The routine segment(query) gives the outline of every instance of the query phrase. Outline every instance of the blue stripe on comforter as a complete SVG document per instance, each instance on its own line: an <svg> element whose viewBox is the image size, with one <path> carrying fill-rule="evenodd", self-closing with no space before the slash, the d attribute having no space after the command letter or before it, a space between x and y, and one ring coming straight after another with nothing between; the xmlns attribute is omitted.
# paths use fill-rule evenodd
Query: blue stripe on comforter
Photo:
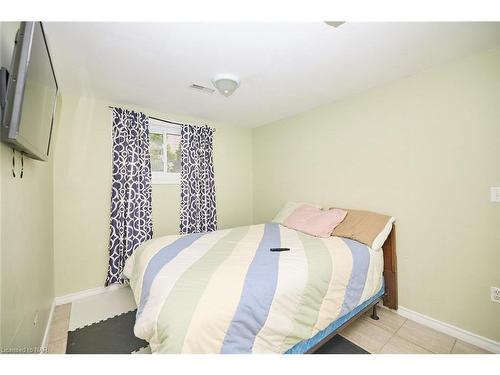
<svg viewBox="0 0 500 375"><path fill-rule="evenodd" d="M280 233L279 224L275 223L265 224L264 234L248 271L239 303L237 309L227 332L221 349L221 353L251 353L256 336L264 324L267 318L277 285L279 256L280 252L270 252L269 249L280 246Z"/></svg>
<svg viewBox="0 0 500 375"><path fill-rule="evenodd" d="M195 241L203 235L203 233L193 233L195 234L186 235L179 238L170 244L161 249L150 261L144 274L141 297L136 316L139 317L144 309L150 293L151 286L155 278L162 268L179 254L183 250L191 245Z"/></svg>
<svg viewBox="0 0 500 375"><path fill-rule="evenodd" d="M351 251L353 259L353 264L352 273L347 288L340 315L344 315L354 309L358 305L365 286L368 269L370 262L370 256L368 247L362 243L346 238L342 238L343 240L348 246Z"/></svg>

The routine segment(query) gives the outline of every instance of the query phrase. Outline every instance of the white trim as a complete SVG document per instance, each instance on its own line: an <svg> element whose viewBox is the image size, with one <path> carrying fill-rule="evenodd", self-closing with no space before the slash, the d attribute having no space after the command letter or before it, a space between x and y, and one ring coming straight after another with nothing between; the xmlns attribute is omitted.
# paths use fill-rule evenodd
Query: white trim
<svg viewBox="0 0 500 375"><path fill-rule="evenodd" d="M180 135L181 135L181 125L176 124L168 123L164 121L153 119L149 119L149 122L148 127L150 131L162 133L162 132L166 132L167 134Z"/></svg>
<svg viewBox="0 0 500 375"><path fill-rule="evenodd" d="M431 328L437 331L448 335L491 352L496 353L500 353L500 342L481 336L463 329L427 316L409 309L402 306L398 306L398 310L395 312L404 317Z"/></svg>
<svg viewBox="0 0 500 375"><path fill-rule="evenodd" d="M100 287L86 290L61 296L55 298L55 305L61 305L79 300L88 297L105 293L111 292L118 289L129 286L127 285L113 284L107 287Z"/></svg>
<svg viewBox="0 0 500 375"><path fill-rule="evenodd" d="M48 347L49 333L53 318L53 316L56 304L55 298L52 302L51 307L49 314L49 315L45 329L44 334L40 348L44 350L40 350L40 354L43 354L48 353Z"/></svg>
<svg viewBox="0 0 500 375"><path fill-rule="evenodd" d="M154 185L171 184L175 184L179 185L180 183L180 173L164 172L154 172L153 170L152 175L152 184Z"/></svg>
<svg viewBox="0 0 500 375"><path fill-rule="evenodd" d="M163 138L163 151L162 151L164 167L164 171L152 171L152 185L173 184L180 185L180 172L166 172L167 166L167 151L166 140L168 135L172 135L181 136L181 125L171 124L156 120L150 120L149 127L149 133L161 134Z"/></svg>

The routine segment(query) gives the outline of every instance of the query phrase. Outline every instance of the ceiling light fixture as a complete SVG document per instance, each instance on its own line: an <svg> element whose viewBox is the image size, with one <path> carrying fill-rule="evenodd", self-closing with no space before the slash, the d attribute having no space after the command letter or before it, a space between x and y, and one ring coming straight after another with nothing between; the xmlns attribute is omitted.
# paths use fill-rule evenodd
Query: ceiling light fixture
<svg viewBox="0 0 500 375"><path fill-rule="evenodd" d="M239 87L239 78L232 74L217 74L211 81L221 94L227 97L233 94L235 90Z"/></svg>
<svg viewBox="0 0 500 375"><path fill-rule="evenodd" d="M336 28L340 26L346 22L344 21L325 21L326 24L335 28Z"/></svg>

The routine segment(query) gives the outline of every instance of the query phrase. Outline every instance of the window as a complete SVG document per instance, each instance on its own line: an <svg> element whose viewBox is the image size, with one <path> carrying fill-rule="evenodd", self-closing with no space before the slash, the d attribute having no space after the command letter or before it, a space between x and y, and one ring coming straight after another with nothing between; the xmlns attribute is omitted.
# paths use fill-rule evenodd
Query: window
<svg viewBox="0 0 500 375"><path fill-rule="evenodd" d="M180 143L181 137L180 133L181 129L179 125L171 124L159 120L149 119L149 130L150 152L152 176L152 184L180 184Z"/></svg>

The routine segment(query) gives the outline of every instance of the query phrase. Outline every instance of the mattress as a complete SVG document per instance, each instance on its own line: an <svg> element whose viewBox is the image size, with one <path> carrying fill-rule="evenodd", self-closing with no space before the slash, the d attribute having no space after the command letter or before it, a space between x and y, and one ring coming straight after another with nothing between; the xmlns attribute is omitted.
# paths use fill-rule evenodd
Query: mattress
<svg viewBox="0 0 500 375"><path fill-rule="evenodd" d="M340 237L318 238L287 228L276 223L268 223L221 230L209 233L159 237L142 244L126 262L124 274L129 280L138 308L134 332L136 336L149 342L153 353L280 353L291 352L302 343L324 334L334 322L346 316L377 295L383 288L383 255L381 249L372 249L358 242ZM270 252L273 247L285 247L291 250L283 252Z"/></svg>

